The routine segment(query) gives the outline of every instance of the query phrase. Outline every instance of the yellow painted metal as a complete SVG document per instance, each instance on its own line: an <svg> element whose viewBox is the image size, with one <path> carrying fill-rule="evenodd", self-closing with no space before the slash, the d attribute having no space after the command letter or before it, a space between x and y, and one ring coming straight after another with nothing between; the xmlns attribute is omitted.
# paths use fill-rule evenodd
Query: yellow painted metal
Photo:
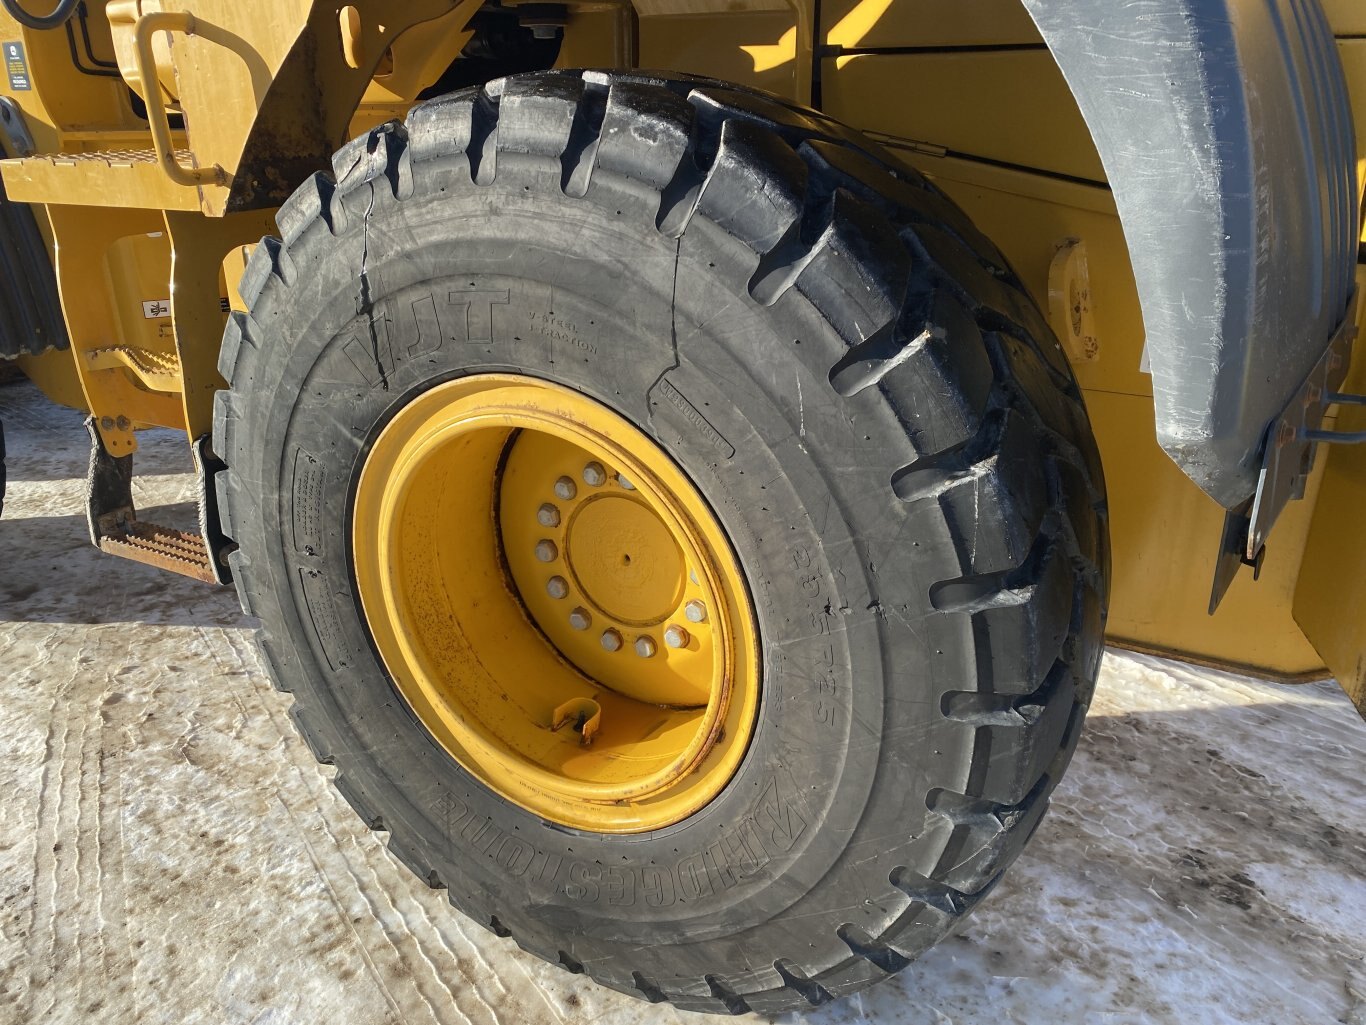
<svg viewBox="0 0 1366 1025"><path fill-rule="evenodd" d="M134 427L143 424L185 429L183 406L178 396L144 389L126 367L106 366L91 355L122 345L156 349L141 335L131 342L126 324L141 316L141 299L167 299L167 295L130 295L91 285L110 280L111 268L136 259L136 247L145 247L149 243L123 240L149 239L164 230L163 217L156 211L111 208L101 210L56 204L47 208L53 234L59 241L56 264L59 291L71 341L71 354L86 400L108 451L118 457L135 451ZM60 245L62 239L72 239L71 245ZM131 304L137 304L137 313L132 313Z"/></svg>
<svg viewBox="0 0 1366 1025"><path fill-rule="evenodd" d="M276 231L272 212L255 210L212 219L197 213L166 211L164 217L166 234L171 246L170 289L174 344L181 375L179 390L187 433L192 442L211 430L214 392L226 386L216 367L227 314L220 304L230 291L223 267L232 254L240 254L242 247Z"/></svg>
<svg viewBox="0 0 1366 1025"><path fill-rule="evenodd" d="M1294 616L1361 713L1366 716L1366 546L1363 542L1363 526L1366 522L1366 446L1333 446L1326 454L1324 477L1315 507L1294 598ZM1366 431L1366 406L1340 406L1333 429L1348 431ZM1359 347L1344 390L1350 393L1366 394L1366 358ZM1359 329L1366 330L1366 304L1359 308ZM1366 267L1358 271L1358 289L1366 289Z"/></svg>
<svg viewBox="0 0 1366 1025"><path fill-rule="evenodd" d="M1051 326L1062 343L1070 361L1075 364L1093 362L1099 357L1099 344L1091 297L1088 252L1084 239L1067 239L1059 244L1049 270L1047 309Z"/></svg>
<svg viewBox="0 0 1366 1025"><path fill-rule="evenodd" d="M75 371L75 365L69 352L60 350L49 350L41 354L20 356L15 361L26 377L36 384L46 397L57 404L84 412L88 408L84 392Z"/></svg>
<svg viewBox="0 0 1366 1025"><path fill-rule="evenodd" d="M477 375L438 385L398 411L367 455L355 497L352 538L357 589L376 646L399 692L434 738L480 781L509 800L562 825L610 833L636 833L680 821L709 802L731 778L751 737L759 699L757 632L744 578L722 528L692 484L655 443L615 413L583 395L527 376Z"/></svg>
<svg viewBox="0 0 1366 1025"><path fill-rule="evenodd" d="M197 20L187 12L164 11L142 14L133 25L134 44L137 63L137 77L151 93L146 104L149 127L158 164L170 180L176 184L194 187L209 183L221 186L227 184L227 174L221 166L214 164L208 167L186 167L178 158L165 108L170 98L161 96L162 86L156 70L156 58L153 52L153 37L156 32L179 32L191 36L195 34ZM155 89L148 85L149 81L155 83Z"/></svg>
<svg viewBox="0 0 1366 1025"><path fill-rule="evenodd" d="M1018 0L823 0L820 8L826 43L848 49L915 47L956 47L1043 44L1031 18Z"/></svg>
<svg viewBox="0 0 1366 1025"><path fill-rule="evenodd" d="M1055 61L1046 49L1017 51L896 54L868 54L823 62L823 106L832 115L860 127L903 139L929 143L949 151L1104 183L1105 175L1084 120ZM909 82L915 82L916 102L893 102L893 98L904 95Z"/></svg>
<svg viewBox="0 0 1366 1025"><path fill-rule="evenodd" d="M23 159L3 161L5 188L14 201L38 204L79 202L81 206L199 211L201 205L198 192L174 184L167 177L152 148L116 148L107 150L43 153ZM189 160L189 150L177 148L174 159Z"/></svg>

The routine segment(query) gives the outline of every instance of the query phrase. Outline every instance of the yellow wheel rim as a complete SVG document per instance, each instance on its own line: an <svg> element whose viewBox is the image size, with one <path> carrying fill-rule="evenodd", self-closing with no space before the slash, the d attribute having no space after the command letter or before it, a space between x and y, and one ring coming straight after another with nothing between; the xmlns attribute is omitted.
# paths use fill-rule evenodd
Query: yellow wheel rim
<svg viewBox="0 0 1366 1025"><path fill-rule="evenodd" d="M377 649L397 689L425 728L464 768L506 799L547 820L595 832L626 833L656 829L680 821L709 803L734 775L754 729L759 697L759 660L754 620L744 580L726 535L700 494L657 444L606 406L559 386L519 375L477 375L439 385L407 404L381 432L365 461L355 497L352 537L358 594Z"/></svg>

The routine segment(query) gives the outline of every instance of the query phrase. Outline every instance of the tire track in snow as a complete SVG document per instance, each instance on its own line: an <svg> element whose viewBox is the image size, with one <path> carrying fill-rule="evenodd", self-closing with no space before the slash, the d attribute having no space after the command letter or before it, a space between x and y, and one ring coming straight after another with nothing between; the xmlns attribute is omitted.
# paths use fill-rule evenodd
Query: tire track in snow
<svg viewBox="0 0 1366 1025"><path fill-rule="evenodd" d="M277 796L291 819L351 936L387 1002L409 1022L414 1014L437 1025L498 1025L520 998L508 990L497 972L488 971L488 959L462 929L460 913L446 904L443 893L430 892L387 852L379 849L379 838L363 828L331 788L326 777L298 737L244 633L231 631L226 636L236 664L259 667L249 678L257 688L257 704L285 740L289 769L299 786L283 788ZM328 842L309 841L307 822L320 822ZM443 903L435 914L426 905L433 896ZM368 911L353 923L358 904ZM298 794L309 794L308 807L302 807ZM216 650L212 656L221 667L226 665Z"/></svg>
<svg viewBox="0 0 1366 1025"><path fill-rule="evenodd" d="M110 664L106 642L117 627L95 628L93 649L83 647L74 677L54 688L47 712L47 730L35 826L36 840L32 875L34 896L28 933L30 1021L38 1021L71 1009L92 1016L118 1018L131 1012L136 1016L133 960L128 932L120 821L124 799L117 769L119 753L106 750L107 690L104 679L81 680L81 666Z"/></svg>

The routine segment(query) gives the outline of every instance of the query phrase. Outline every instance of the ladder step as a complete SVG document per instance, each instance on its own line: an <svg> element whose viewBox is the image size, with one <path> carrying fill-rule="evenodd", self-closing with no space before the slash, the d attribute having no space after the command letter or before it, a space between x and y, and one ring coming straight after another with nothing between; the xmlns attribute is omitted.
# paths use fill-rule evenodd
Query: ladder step
<svg viewBox="0 0 1366 1025"><path fill-rule="evenodd" d="M133 346L120 345L91 350L86 354L92 369L125 369L131 372L150 390L166 393L180 393L182 389L182 379L179 359L175 353L159 351Z"/></svg>
<svg viewBox="0 0 1366 1025"><path fill-rule="evenodd" d="M209 583L216 583L208 549L201 535L138 521L124 522L120 529L99 537L99 547L105 552Z"/></svg>
<svg viewBox="0 0 1366 1025"><path fill-rule="evenodd" d="M131 207L196 211L200 209L199 190L173 185L159 165L154 149L121 148L101 151L39 154L11 161L13 168L4 176L12 201L34 203L77 202L87 205ZM183 164L193 159L188 151L178 150L175 157Z"/></svg>

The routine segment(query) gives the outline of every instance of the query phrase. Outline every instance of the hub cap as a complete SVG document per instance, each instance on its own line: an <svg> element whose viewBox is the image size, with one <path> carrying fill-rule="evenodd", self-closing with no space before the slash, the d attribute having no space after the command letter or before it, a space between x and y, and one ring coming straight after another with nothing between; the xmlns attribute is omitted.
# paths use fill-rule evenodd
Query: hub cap
<svg viewBox="0 0 1366 1025"><path fill-rule="evenodd" d="M723 530L695 488L656 443L608 408L566 389L527 377L480 375L442 384L406 405L383 430L367 457L357 490L352 529L357 584L367 623L394 685L430 734L468 771L506 798L549 821L593 831L623 833L655 829L684 819L716 796L734 774L752 733L758 702L758 653L753 617L743 577Z"/></svg>

